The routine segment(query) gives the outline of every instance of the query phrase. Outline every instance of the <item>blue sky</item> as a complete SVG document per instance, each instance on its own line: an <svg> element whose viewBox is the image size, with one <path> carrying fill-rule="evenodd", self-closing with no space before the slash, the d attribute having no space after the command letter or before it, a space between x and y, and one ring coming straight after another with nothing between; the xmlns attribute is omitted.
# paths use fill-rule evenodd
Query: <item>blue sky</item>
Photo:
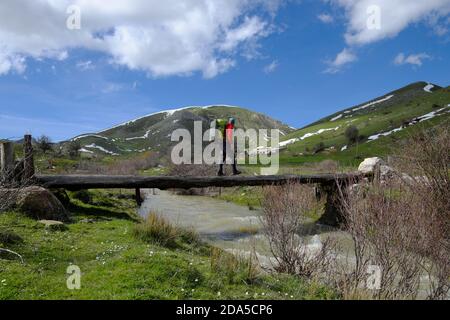
<svg viewBox="0 0 450 320"><path fill-rule="evenodd" d="M198 43L192 52L209 45L219 46L234 39L227 48L201 54L209 61L179 66L180 56L163 54L162 58L148 48L138 57L108 43L107 49L97 47L81 40L74 45L66 43L71 34L41 36L42 49L35 51L24 45L27 41L11 45L12 38L5 36L7 30L16 30L14 25L0 25L0 138L18 138L27 132L36 136L46 134L56 141L69 138L82 133L93 132L155 111L193 105L227 104L240 106L268 114L294 127L300 127L339 110L371 99L415 81L428 81L443 86L449 86L450 64L450 33L446 31L450 21L448 13L449 1L432 1L419 12L412 12L403 17L411 21L400 26L382 19L381 34L372 39L357 28L357 15L360 8L350 0L322 1L296 1L282 2L277 0L275 10L260 6L249 8L233 8L230 29L216 39ZM226 66L209 71L210 61L223 61ZM108 17L108 23L114 26L121 23L120 16ZM197 34L186 34L181 38L198 39ZM253 32L241 32L240 26L249 29L251 24ZM358 41L349 40L348 35L358 35ZM401 6L386 9L404 11ZM178 46L191 46L178 40ZM158 65L152 61L163 61ZM93 14L87 18L94 20ZM88 32L93 33L94 26Z"/></svg>

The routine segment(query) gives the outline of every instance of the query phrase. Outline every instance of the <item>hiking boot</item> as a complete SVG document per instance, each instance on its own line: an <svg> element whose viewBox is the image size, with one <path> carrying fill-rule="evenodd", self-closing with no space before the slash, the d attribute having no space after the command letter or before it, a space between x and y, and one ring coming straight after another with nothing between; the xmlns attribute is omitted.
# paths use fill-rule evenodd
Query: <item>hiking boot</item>
<svg viewBox="0 0 450 320"><path fill-rule="evenodd" d="M233 175L240 175L242 172L238 170L234 170L233 173Z"/></svg>

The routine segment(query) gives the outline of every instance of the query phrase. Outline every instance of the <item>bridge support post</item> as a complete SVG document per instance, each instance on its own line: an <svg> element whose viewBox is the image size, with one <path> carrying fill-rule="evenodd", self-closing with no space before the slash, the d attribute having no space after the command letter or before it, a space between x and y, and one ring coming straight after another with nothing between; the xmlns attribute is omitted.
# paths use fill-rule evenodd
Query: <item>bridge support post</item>
<svg viewBox="0 0 450 320"><path fill-rule="evenodd" d="M341 204L339 198L340 198L339 193L339 187L336 182L331 182L333 183L323 184L320 185L320 192L326 199L324 213L318 222L322 224L334 226L339 226L343 221L343 217Z"/></svg>
<svg viewBox="0 0 450 320"><path fill-rule="evenodd" d="M141 189L137 188L135 190L135 194L136 202L139 207L142 205L143 201L141 193Z"/></svg>

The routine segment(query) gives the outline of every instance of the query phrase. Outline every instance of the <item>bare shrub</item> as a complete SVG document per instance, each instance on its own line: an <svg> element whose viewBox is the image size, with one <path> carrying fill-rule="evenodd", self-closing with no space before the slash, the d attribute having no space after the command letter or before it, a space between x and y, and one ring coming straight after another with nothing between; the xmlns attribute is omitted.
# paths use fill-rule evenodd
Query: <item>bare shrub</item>
<svg viewBox="0 0 450 320"><path fill-rule="evenodd" d="M327 173L335 173L338 171L339 167L339 165L337 161L331 160L325 160L317 164L317 171Z"/></svg>
<svg viewBox="0 0 450 320"><path fill-rule="evenodd" d="M424 220L425 211L418 208L412 208L410 203L414 203L414 195L410 193L400 185L391 185L385 182L376 181L372 183L359 185L359 191L349 191L347 196L342 200L344 208L344 218L346 230L351 234L354 243L355 265L348 280L352 283L348 289L357 290L365 286L366 274L368 265L375 265L381 269L381 285L380 289L372 293L374 298L386 299L415 298L418 293L424 257L417 253L417 242L421 237L422 228L421 224Z"/></svg>
<svg viewBox="0 0 450 320"><path fill-rule="evenodd" d="M423 266L430 278L430 286L429 299L442 299L446 297L450 289L450 198L449 194L450 186L450 123L446 122L440 127L424 129L413 135L398 149L394 156L394 166L403 173L402 178L410 193L414 195L414 201L411 205L412 209L421 208L425 213L421 223L422 231L418 251L430 261Z"/></svg>
<svg viewBox="0 0 450 320"><path fill-rule="evenodd" d="M449 181L450 147L448 127L429 132L423 131L412 137L399 150L395 157L397 168L404 172L399 175L401 179L396 178L360 183L349 188L341 186L340 200L344 217L345 228L351 235L354 245L355 264L349 273L340 276L336 284L346 294L351 295L365 287L366 273L368 264L378 266L381 270L381 288L377 291L365 292L374 298L387 299L409 299L418 297L421 276L425 273L429 276L428 299L443 299L447 297L449 290L450 269L449 218L450 213L448 191L450 187Z"/></svg>
<svg viewBox="0 0 450 320"><path fill-rule="evenodd" d="M322 272L327 270L332 261L332 257L330 254L333 244L331 239L325 241L315 250L309 247L307 242L298 235L301 225L306 221L308 212L314 208L315 202L315 198L312 188L294 183L288 183L287 185L267 187L263 189L263 200L260 202L263 210L262 222L264 230L269 242L271 251L276 261L276 265L274 267L276 271L308 277L318 275Z"/></svg>

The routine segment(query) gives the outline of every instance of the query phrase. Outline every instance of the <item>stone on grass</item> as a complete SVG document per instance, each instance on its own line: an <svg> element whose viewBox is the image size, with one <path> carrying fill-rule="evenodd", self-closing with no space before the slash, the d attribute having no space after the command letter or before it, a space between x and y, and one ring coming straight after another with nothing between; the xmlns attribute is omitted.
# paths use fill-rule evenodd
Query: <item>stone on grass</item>
<svg viewBox="0 0 450 320"><path fill-rule="evenodd" d="M367 158L359 165L358 170L359 171L365 174L367 174L374 173L377 167L379 167L386 164L384 162L381 158L375 157L372 158Z"/></svg>
<svg viewBox="0 0 450 320"><path fill-rule="evenodd" d="M20 211L30 217L39 220L43 219L48 220L66 221L69 218L66 210L59 200L49 190L36 186L31 186L20 190L17 199L17 206Z"/></svg>
<svg viewBox="0 0 450 320"><path fill-rule="evenodd" d="M45 226L45 228L51 231L63 231L67 230L67 228L65 224L63 222L51 220L40 220L37 222Z"/></svg>

